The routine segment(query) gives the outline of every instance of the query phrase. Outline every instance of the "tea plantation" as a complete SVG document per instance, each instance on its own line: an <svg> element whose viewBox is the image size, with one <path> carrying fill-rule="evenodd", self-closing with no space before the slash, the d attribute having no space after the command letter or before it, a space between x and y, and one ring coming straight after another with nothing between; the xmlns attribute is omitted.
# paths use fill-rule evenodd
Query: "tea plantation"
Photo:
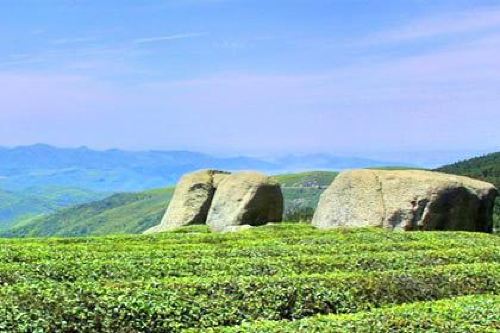
<svg viewBox="0 0 500 333"><path fill-rule="evenodd" d="M308 332L497 332L500 327L500 236L461 232L422 232L402 233L371 229L318 231L308 225L284 223L231 234L212 234L205 227L197 226L163 234L54 239L0 239L0 332Z"/></svg>

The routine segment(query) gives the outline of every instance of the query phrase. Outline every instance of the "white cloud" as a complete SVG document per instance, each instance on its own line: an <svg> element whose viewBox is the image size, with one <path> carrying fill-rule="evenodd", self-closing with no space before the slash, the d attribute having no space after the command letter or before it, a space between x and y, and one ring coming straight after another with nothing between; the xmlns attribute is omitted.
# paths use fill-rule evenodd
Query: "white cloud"
<svg viewBox="0 0 500 333"><path fill-rule="evenodd" d="M421 18L409 23L393 29L379 32L369 37L365 42L376 44L377 43L392 43L414 41L414 40L456 35L492 30L500 29L500 7L492 7L467 11L450 13L438 16Z"/></svg>
<svg viewBox="0 0 500 333"><path fill-rule="evenodd" d="M161 36L148 37L135 39L133 42L136 44L152 43L157 42L176 40L182 39L186 39L200 37L207 35L207 33L205 32L195 32L191 33L186 33Z"/></svg>
<svg viewBox="0 0 500 333"><path fill-rule="evenodd" d="M94 37L70 37L68 38L62 38L51 40L50 43L56 45L61 45L72 44L88 42L94 41L97 39Z"/></svg>

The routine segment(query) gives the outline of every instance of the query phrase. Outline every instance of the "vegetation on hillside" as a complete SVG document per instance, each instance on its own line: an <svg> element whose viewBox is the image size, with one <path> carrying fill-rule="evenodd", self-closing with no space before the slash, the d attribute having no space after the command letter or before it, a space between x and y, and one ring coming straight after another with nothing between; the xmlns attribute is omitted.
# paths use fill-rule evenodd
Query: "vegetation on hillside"
<svg viewBox="0 0 500 333"><path fill-rule="evenodd" d="M4 237L28 237L61 236L102 235L108 234L139 233L159 223L172 194L173 188L137 193L128 193L116 194L101 200L61 210L53 214L31 218L19 222L11 228L0 233Z"/></svg>
<svg viewBox="0 0 500 333"><path fill-rule="evenodd" d="M462 161L441 167L437 171L453 174L466 176L478 179L492 183L500 190L500 152L498 152ZM494 224L496 230L500 230L500 198L497 198L494 209Z"/></svg>
<svg viewBox="0 0 500 333"><path fill-rule="evenodd" d="M338 172L326 171L311 171L309 172L295 173L285 174L273 176L281 185L282 187L291 188L324 188L329 186L336 176L337 176Z"/></svg>
<svg viewBox="0 0 500 333"><path fill-rule="evenodd" d="M457 232L397 233L376 229L321 231L304 224L276 224L237 233L221 234L209 233L205 226L188 227L179 231L152 235L62 239L0 239L0 331L47 332L177 332L186 329L203 332L209 328L232 332L293 332L300 327L309 332L337 328L367 331L375 325L382 331L447 330L457 327L456 331L494 331L499 328L498 299L492 296L500 293L500 238L489 234Z"/></svg>
<svg viewBox="0 0 500 333"><path fill-rule="evenodd" d="M314 171L301 173L277 175L273 177L281 184L285 203L284 220L288 221L303 222L311 221L321 193L327 188L338 174L337 172L325 171Z"/></svg>
<svg viewBox="0 0 500 333"><path fill-rule="evenodd" d="M479 179L492 183L500 189L500 152L498 152L467 160L444 166L436 170L443 172L460 175L463 175Z"/></svg>
<svg viewBox="0 0 500 333"><path fill-rule="evenodd" d="M76 188L57 187L51 186L52 187L30 188L16 192L0 190L0 230L6 230L20 220L30 218L42 214L46 214L54 212L59 209L104 198L107 194Z"/></svg>

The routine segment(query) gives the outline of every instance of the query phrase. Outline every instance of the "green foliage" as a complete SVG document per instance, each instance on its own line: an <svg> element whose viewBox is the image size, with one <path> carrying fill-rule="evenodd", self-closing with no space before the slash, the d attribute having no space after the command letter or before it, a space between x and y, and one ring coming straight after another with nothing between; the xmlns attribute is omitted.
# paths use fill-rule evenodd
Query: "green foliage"
<svg viewBox="0 0 500 333"><path fill-rule="evenodd" d="M178 332L184 329L200 329L234 326L236 332L264 329L291 332L300 325L319 332L332 321L332 327L343 327L341 323L361 328L372 323L389 327L418 327L430 308L445 311L446 305L460 307L462 299L451 300L446 303L429 303L390 310L385 308L420 301L433 301L465 295L500 294L500 238L489 234L458 232L398 233L375 229L320 231L303 224L277 224L229 234L210 234L205 226L188 227L177 232L149 235L51 239L4 239L0 241L0 331L39 332ZM494 317L490 312L484 310L484 316L474 322L477 327L489 327ZM462 325L468 313L449 318L450 325ZM429 318L428 325L443 325L440 312ZM479 296L463 300L487 306L487 298ZM311 317L318 315L350 314L354 317ZM362 312L377 309L373 318ZM412 321L409 312L414 312L417 319ZM236 325L264 321L240 327ZM279 321L276 325L265 320Z"/></svg>
<svg viewBox="0 0 500 333"><path fill-rule="evenodd" d="M442 300L434 302L421 302L347 315L335 315L319 316L289 323L266 321L234 327L230 327L204 330L205 332L220 333L255 332L269 333L274 332L286 333L305 332L344 333L357 332L451 332L459 333L466 332L498 332L500 328L500 296L492 295L485 295L481 296L463 296L448 300Z"/></svg>
<svg viewBox="0 0 500 333"><path fill-rule="evenodd" d="M482 180L493 184L500 190L500 152L498 152L459 162L439 168L437 171L453 174L466 176ZM497 231L500 230L500 198L497 198L494 209L494 226Z"/></svg>

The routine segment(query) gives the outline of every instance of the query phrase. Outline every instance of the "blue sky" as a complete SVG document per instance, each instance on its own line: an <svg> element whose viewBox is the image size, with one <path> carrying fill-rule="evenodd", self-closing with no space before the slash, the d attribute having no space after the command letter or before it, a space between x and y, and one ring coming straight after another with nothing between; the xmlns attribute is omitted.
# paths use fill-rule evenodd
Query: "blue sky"
<svg viewBox="0 0 500 333"><path fill-rule="evenodd" d="M500 1L430 0L385 1L327 0L181 0L133 1L4 0L0 4L0 147L42 142L62 146L88 146L96 148L155 149L187 149L218 153L267 154L295 152L364 153L391 151L457 150L489 150L500 147Z"/></svg>

